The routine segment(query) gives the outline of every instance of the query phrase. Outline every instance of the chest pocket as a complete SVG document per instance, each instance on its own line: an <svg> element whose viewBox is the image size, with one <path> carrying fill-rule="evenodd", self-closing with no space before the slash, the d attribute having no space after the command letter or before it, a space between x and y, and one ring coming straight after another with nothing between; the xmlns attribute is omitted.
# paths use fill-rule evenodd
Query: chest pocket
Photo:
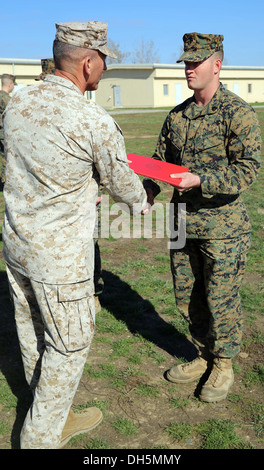
<svg viewBox="0 0 264 470"><path fill-rule="evenodd" d="M208 133L204 138L200 137L195 141L195 151L194 156L197 167L201 168L212 169L216 170L223 165L229 164L228 162L225 145L225 141L224 136L218 133Z"/></svg>
<svg viewBox="0 0 264 470"><path fill-rule="evenodd" d="M224 147L224 136L223 136L217 132L210 132L212 133L208 133L204 136L201 135L195 139L195 153L198 153L206 150L213 149L217 147L221 147L222 151Z"/></svg>
<svg viewBox="0 0 264 470"><path fill-rule="evenodd" d="M179 164L181 163L182 156L182 152L185 142L185 132L182 128L182 130L178 129L172 129L170 133L171 151L172 159L172 163Z"/></svg>
<svg viewBox="0 0 264 470"><path fill-rule="evenodd" d="M214 152L218 147L223 152L225 144L225 138L224 136L225 132L222 120L218 115L205 115L202 119L201 123L197 132L194 140L195 144L195 153L206 151L210 151L211 148Z"/></svg>

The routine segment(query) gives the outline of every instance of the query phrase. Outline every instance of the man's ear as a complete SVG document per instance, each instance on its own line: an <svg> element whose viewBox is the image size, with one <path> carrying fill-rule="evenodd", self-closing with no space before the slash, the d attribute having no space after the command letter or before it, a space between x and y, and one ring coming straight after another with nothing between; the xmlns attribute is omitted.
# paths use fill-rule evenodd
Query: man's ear
<svg viewBox="0 0 264 470"><path fill-rule="evenodd" d="M85 76L86 76L88 79L91 73L91 59L88 55L86 58L85 56L84 62L84 66L83 64Z"/></svg>
<svg viewBox="0 0 264 470"><path fill-rule="evenodd" d="M222 66L222 61L219 59L218 58L215 62L215 72L217 75L220 71Z"/></svg>

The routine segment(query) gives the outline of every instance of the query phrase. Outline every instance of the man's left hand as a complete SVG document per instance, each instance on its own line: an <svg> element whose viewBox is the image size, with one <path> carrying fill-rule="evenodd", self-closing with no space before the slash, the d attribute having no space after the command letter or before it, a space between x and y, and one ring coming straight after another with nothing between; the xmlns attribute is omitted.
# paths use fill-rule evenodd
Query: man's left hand
<svg viewBox="0 0 264 470"><path fill-rule="evenodd" d="M176 185L171 185L174 187L180 192L184 192L185 191L196 187L200 187L201 184L199 175L194 175L194 174L190 172L186 172L182 173L176 174L171 174L170 177L180 179L180 182Z"/></svg>

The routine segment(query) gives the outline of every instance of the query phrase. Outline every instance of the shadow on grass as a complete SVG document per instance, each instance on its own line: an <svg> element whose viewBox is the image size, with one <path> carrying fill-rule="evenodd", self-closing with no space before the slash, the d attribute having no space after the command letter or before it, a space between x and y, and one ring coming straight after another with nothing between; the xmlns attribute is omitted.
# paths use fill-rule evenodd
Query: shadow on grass
<svg viewBox="0 0 264 470"><path fill-rule="evenodd" d="M25 379L23 367L15 323L13 307L9 297L9 291L7 277L5 272L0 271L0 306L0 369L6 380L10 389L10 399L8 393L5 393L5 401L3 409L12 408L16 407L16 418L13 426L11 438L11 447L14 449L19 449L19 438L21 429L27 412L32 400L32 395Z"/></svg>
<svg viewBox="0 0 264 470"><path fill-rule="evenodd" d="M118 276L108 271L103 270L104 290L100 300L102 307L105 307L116 319L124 321L131 333L140 335L168 353L172 356L183 358L187 360L192 360L197 355L197 351L191 342L182 334L176 330L176 328L169 324L160 317L151 303L143 298L125 282Z"/></svg>

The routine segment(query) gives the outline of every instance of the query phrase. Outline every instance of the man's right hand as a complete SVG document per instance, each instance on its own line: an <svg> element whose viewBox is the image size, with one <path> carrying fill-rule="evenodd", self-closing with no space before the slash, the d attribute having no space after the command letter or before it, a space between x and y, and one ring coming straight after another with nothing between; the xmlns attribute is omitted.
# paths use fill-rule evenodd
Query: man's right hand
<svg viewBox="0 0 264 470"><path fill-rule="evenodd" d="M142 215L146 215L150 212L151 208L151 207L154 203L154 198L152 190L149 188L146 189L147 197L147 204L144 210L143 209L141 213Z"/></svg>

